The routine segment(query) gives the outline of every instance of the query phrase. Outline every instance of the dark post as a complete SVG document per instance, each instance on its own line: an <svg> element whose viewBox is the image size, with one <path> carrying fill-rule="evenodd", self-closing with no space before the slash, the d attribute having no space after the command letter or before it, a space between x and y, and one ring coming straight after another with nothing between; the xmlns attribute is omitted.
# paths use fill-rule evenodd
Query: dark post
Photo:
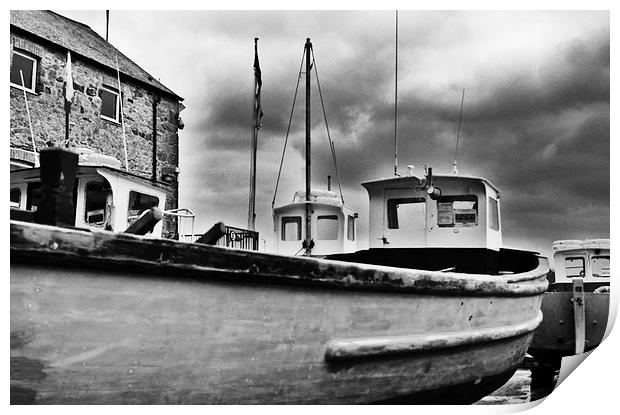
<svg viewBox="0 0 620 415"><path fill-rule="evenodd" d="M312 45L309 38L307 37L305 47L306 73L306 140L305 144L306 173L306 196L305 217L305 255L310 255L312 247L311 246L312 241L311 228L311 208L310 203L311 177L311 105L310 94L311 78L310 74L311 68L311 51Z"/></svg>
<svg viewBox="0 0 620 415"><path fill-rule="evenodd" d="M70 127L69 123L70 115L70 104L65 104L65 147L69 147Z"/></svg>
<svg viewBox="0 0 620 415"><path fill-rule="evenodd" d="M59 226L75 226L75 207L73 201L73 194L78 164L78 154L63 148L53 147L40 150L41 194L41 198L38 204L35 214L35 219L36 223Z"/></svg>

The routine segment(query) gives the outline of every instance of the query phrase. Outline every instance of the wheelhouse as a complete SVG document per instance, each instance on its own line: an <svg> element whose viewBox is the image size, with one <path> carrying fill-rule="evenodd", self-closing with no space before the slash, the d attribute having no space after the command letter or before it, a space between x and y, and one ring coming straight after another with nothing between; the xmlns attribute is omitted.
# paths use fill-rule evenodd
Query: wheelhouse
<svg viewBox="0 0 620 415"><path fill-rule="evenodd" d="M440 175L421 178L410 176L392 178L362 183L369 195L369 248L424 248L428 247L455 248L484 248L498 251L502 245L502 238L500 208L500 191L486 179L470 176Z"/></svg>
<svg viewBox="0 0 620 415"><path fill-rule="evenodd" d="M327 190L315 190L310 192L310 202L305 201L305 191L299 191L295 193L292 203L278 207L274 209L274 225L276 253L287 255L295 255L303 252L302 244L305 239L305 208L308 202L311 206L311 235L315 245L312 249L312 255L324 255L336 252L355 252L357 245L357 224L358 214L344 204L335 192Z"/></svg>
<svg viewBox="0 0 620 415"><path fill-rule="evenodd" d="M555 281L556 285L566 283L570 285L575 278L582 278L585 285L609 286L610 281L610 246L609 239L590 239L588 240L563 240L555 241L552 246L554 252L555 274Z"/></svg>
<svg viewBox="0 0 620 415"><path fill-rule="evenodd" d="M150 181L110 165L94 165L81 159L73 192L75 227L96 230L105 230L121 232L128 228L144 211L156 206L163 211L166 203L166 195L165 191L154 186ZM31 212L36 211L41 185L40 168L29 168L12 171L10 181L10 197L11 209ZM148 236L155 237L162 237L162 223L159 222Z"/></svg>

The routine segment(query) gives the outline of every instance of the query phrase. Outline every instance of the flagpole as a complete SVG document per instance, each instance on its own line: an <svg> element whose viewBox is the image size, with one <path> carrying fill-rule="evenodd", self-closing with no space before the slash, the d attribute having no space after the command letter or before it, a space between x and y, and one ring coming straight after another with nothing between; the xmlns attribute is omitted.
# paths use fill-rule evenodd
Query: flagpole
<svg viewBox="0 0 620 415"><path fill-rule="evenodd" d="M255 51L254 72L253 97L252 131L251 146L250 181L249 201L248 210L248 228L253 231L255 230L255 222L256 216L255 209L256 187L256 167L258 131L260 127L260 88L262 83L262 79L259 83L260 72L260 68L258 60L258 56L257 43L259 39L255 37L254 42Z"/></svg>
<svg viewBox="0 0 620 415"><path fill-rule="evenodd" d="M65 70L64 102L65 106L65 147L69 147L70 131L70 126L69 121L73 95L74 93L73 86L72 65L70 51L67 51L67 60Z"/></svg>

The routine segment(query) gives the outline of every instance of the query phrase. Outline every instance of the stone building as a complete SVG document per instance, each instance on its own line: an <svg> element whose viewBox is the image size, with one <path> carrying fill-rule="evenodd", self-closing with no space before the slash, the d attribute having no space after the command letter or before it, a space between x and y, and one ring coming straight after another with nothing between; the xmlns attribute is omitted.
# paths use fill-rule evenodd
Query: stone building
<svg viewBox="0 0 620 415"><path fill-rule="evenodd" d="M129 172L149 179L154 185L165 190L167 195L166 209L178 208L178 130L184 127L179 115L183 107L182 98L162 84L87 26L50 11L10 11L11 76L10 83L10 169L34 166L38 150L49 145L65 145L64 73L68 50L71 54L74 93L69 120L70 125L69 148L84 148L116 158L125 164L122 122L124 124ZM177 234L176 220L167 216L164 225L164 236L171 237ZM31 128L27 109L30 114Z"/></svg>

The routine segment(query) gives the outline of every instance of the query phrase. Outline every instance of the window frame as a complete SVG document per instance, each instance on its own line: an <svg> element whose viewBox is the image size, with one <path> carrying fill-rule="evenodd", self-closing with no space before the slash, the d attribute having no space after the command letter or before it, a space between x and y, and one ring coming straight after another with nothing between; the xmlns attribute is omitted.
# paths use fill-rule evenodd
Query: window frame
<svg viewBox="0 0 620 415"><path fill-rule="evenodd" d="M106 85L102 85L99 90L105 91L116 96L115 115L115 119L103 114L103 97L101 94L100 97L102 102L100 112L100 118L113 123L120 124L120 105L121 93L115 88Z"/></svg>
<svg viewBox="0 0 620 415"><path fill-rule="evenodd" d="M23 51L17 49L13 49L13 54L17 54L27 59L32 61L33 64L32 67L31 86L29 87L25 85L17 84L11 81L10 82L10 86L18 89L24 91L31 93L36 94L37 76L39 63L39 59L35 56ZM11 61L11 69L12 67L13 61Z"/></svg>
<svg viewBox="0 0 620 415"><path fill-rule="evenodd" d="M317 215L317 240L324 241L335 241L339 240L339 216L335 214L330 214L326 215ZM335 221L335 238L321 238L319 237L320 235L319 224L320 220Z"/></svg>
<svg viewBox="0 0 620 415"><path fill-rule="evenodd" d="M281 233L280 238L282 242L301 241L301 236L302 220L301 216L281 216ZM286 231L285 233L287 223L295 223L297 226L296 239L286 239Z"/></svg>
<svg viewBox="0 0 620 415"><path fill-rule="evenodd" d="M100 228L104 228L106 222L105 195L103 201L103 205L101 209L94 210L88 211L89 196L89 188L93 185L101 187L100 192L104 195L105 187L105 183L100 181L94 180L90 180L85 183L84 192L84 215L83 220L86 225L90 227ZM101 212L101 222L89 222L88 214L91 212L96 212L100 210Z"/></svg>
<svg viewBox="0 0 620 415"><path fill-rule="evenodd" d="M152 194L146 193L140 190L130 189L128 193L127 206L126 219L127 217L127 226L129 226L135 222L145 211L153 207L159 207L161 201L159 197ZM132 193L135 193L149 197L154 198L157 202L156 204L150 207L146 208L141 211L136 215L130 215L132 198Z"/></svg>
<svg viewBox="0 0 620 415"><path fill-rule="evenodd" d="M351 215L347 215L347 240L351 241L355 241L355 216Z"/></svg>
<svg viewBox="0 0 620 415"><path fill-rule="evenodd" d="M22 193L22 189L19 187L11 187L10 190L10 194L11 194L15 191L17 191L17 201L10 200L10 208L12 208L19 209L21 205Z"/></svg>
<svg viewBox="0 0 620 415"><path fill-rule="evenodd" d="M596 259L600 258L604 258L606 259L610 262L610 255L595 255L593 256L592 256L590 261L591 265L591 272L593 277L596 278L608 278L610 277L609 273L608 275L603 275L595 274L594 269L595 258ZM602 266L601 269L603 268Z"/></svg>
<svg viewBox="0 0 620 415"><path fill-rule="evenodd" d="M489 212L489 227L491 230L498 231L500 230L499 203L498 200L490 196L488 196L487 208Z"/></svg>
<svg viewBox="0 0 620 415"><path fill-rule="evenodd" d="M392 230L405 229L400 227L398 213L398 206L402 204L426 204L426 199L423 197L397 197L387 199L386 205L387 215L388 229Z"/></svg>
<svg viewBox="0 0 620 415"><path fill-rule="evenodd" d="M478 195L472 194L463 194L459 195L450 195L442 196L436 200L437 215L436 224L438 228L471 228L479 226L480 222L480 217L479 200ZM455 212L454 205L455 202L474 202L474 208L468 210L475 210L475 222L465 222L461 221L457 222L456 217L457 213ZM445 204L450 202L452 211L451 215L452 219L452 223L440 223L440 204Z"/></svg>
<svg viewBox="0 0 620 415"><path fill-rule="evenodd" d="M585 257L581 256L566 256L563 261L564 271L567 278L585 278L586 276L586 262ZM568 271L569 267L567 267L567 261L569 261L569 260L573 261L576 260L580 260L581 262L581 271L579 275L569 275ZM578 268L576 267L570 267L571 269L574 268Z"/></svg>

